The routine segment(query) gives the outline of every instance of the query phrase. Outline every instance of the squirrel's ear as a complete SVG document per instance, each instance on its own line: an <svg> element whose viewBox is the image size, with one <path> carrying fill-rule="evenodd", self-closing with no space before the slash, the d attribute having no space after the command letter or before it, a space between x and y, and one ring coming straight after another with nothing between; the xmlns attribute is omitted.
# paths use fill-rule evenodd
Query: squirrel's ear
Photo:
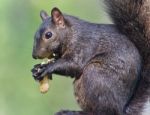
<svg viewBox="0 0 150 115"><path fill-rule="evenodd" d="M63 15L59 9L55 7L55 8L52 9L51 14L52 20L55 25L59 27L64 28L65 26L65 20L63 16Z"/></svg>
<svg viewBox="0 0 150 115"><path fill-rule="evenodd" d="M48 18L48 14L43 10L40 11L40 16L43 21Z"/></svg>

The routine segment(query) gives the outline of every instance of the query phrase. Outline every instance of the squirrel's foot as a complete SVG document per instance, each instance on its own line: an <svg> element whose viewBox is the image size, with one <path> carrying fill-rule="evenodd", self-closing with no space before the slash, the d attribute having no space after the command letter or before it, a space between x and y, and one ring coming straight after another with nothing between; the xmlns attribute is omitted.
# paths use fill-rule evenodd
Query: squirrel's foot
<svg viewBox="0 0 150 115"><path fill-rule="evenodd" d="M62 110L54 114L57 115L95 115L93 114L88 112L78 111L70 111L66 110Z"/></svg>

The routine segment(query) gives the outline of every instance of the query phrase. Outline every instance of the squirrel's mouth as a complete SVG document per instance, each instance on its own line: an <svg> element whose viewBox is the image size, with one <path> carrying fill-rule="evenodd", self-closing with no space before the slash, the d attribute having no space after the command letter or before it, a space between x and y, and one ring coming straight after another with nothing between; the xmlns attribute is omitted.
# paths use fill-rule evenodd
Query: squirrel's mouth
<svg viewBox="0 0 150 115"><path fill-rule="evenodd" d="M50 59L56 59L54 60L58 59L58 55L56 53L52 53L54 54L48 56L47 58Z"/></svg>
<svg viewBox="0 0 150 115"><path fill-rule="evenodd" d="M58 55L54 53L51 55L50 55L46 58L42 59L42 60L41 64L45 64L56 60L58 59Z"/></svg>

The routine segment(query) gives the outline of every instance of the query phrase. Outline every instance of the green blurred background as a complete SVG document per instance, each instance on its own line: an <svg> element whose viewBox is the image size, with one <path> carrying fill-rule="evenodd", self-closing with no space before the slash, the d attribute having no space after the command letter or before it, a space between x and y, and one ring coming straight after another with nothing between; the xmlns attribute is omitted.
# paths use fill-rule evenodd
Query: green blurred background
<svg viewBox="0 0 150 115"><path fill-rule="evenodd" d="M53 80L50 85L50 89L48 93L43 95L39 91L39 84L33 80L30 70L34 64L39 63L37 60L33 60L31 56L32 50L33 38L35 31L38 27L41 22L39 15L40 10L43 9L50 13L50 10L54 7L58 7L64 12L68 14L73 15L85 20L93 22L102 23L108 23L109 21L107 16L104 11L104 6L100 0L0 0L0 115L52 115L61 109L80 110L74 98L73 93L72 79L54 75Z"/></svg>

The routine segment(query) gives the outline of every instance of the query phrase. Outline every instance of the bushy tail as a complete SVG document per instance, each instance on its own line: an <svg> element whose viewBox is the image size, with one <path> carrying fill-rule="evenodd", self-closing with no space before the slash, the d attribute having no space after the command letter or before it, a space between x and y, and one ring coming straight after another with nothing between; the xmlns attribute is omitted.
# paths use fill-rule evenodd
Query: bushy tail
<svg viewBox="0 0 150 115"><path fill-rule="evenodd" d="M128 115L140 115L144 105L148 99L150 95L150 0L105 0L105 3L108 9L108 12L113 21L116 25L120 31L122 33L126 35L135 45L138 49L143 59L143 66L141 74L141 79L138 85L136 92L128 106L127 110L126 111Z"/></svg>

